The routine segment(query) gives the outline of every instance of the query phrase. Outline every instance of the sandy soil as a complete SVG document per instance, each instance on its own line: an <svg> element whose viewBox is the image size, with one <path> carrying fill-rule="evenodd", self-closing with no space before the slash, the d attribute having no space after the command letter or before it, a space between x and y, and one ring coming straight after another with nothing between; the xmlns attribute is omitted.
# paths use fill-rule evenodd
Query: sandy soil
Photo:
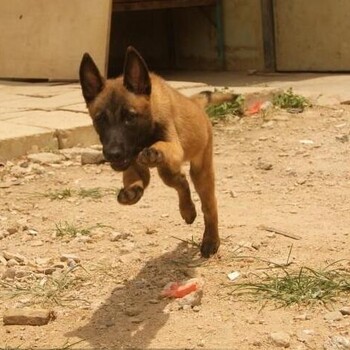
<svg viewBox="0 0 350 350"><path fill-rule="evenodd" d="M115 197L115 190L121 187L121 175L113 172L107 164L81 166L77 158L46 166L34 166L24 160L14 161L14 166L8 163L1 173L5 182L17 178L19 185L0 189L0 233L12 228L17 232L0 239L0 249L24 255L29 261L23 266L14 266L15 271L28 271L23 279L2 279L12 285L19 283L32 287L41 281L44 290L49 277L39 273L40 265L51 266L59 264L62 253L74 254L80 258L80 264L66 275L73 281L53 300L41 299L33 292L16 295L0 284L0 316L10 307L45 307L54 309L57 318L45 326L0 326L0 348L143 348L274 349L280 347L270 339L271 332L286 332L291 336L287 345L292 349L322 349L329 336L337 335L349 336L350 315L331 322L323 318L330 312L323 305L295 306L277 309L274 303L232 295L234 284L243 281L252 273L259 273L274 266L255 258L281 263L286 262L290 251L291 269L305 265L314 268L323 267L336 260L349 258L350 196L350 177L349 146L346 137L350 129L350 111L345 105L328 108L312 108L301 114L278 113L266 122L258 115L215 125L215 151L216 177L222 244L218 255L208 260L200 259L197 247L180 240L200 241L203 225L201 214L191 227L183 222L178 211L176 192L162 184L154 170L150 185L140 203L130 207L119 206ZM202 304L194 309L179 310L167 299L158 298L163 287L170 281L187 279L200 276L205 282ZM81 228L91 228L88 237L55 237L56 225L67 221ZM103 197L99 199L78 197L79 188L102 188ZM72 189L73 195L67 199L53 200L42 195L66 188ZM271 226L302 237L296 240L259 229L259 225ZM349 297L341 297L328 307L335 310L350 305ZM229 280L226 274L238 270L242 275L234 283ZM9 269L0 262L0 276ZM54 278L63 278L58 266ZM200 204L195 194L195 202L199 213ZM350 269L348 262L344 260L342 267Z"/></svg>

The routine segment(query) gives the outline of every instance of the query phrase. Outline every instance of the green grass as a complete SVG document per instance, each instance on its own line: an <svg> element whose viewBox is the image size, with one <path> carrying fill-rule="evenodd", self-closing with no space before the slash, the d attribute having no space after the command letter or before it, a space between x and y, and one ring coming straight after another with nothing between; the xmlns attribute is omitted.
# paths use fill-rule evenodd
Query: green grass
<svg viewBox="0 0 350 350"><path fill-rule="evenodd" d="M265 272L262 276L253 276L258 280L241 283L235 283L233 293L242 295L247 293L255 299L269 300L274 301L281 306L288 306L294 304L308 304L316 302L326 304L339 296L350 293L350 273L340 268L333 268L334 264L332 264L323 269L315 270L309 267L302 267L298 270L291 271L286 268L282 268L276 273Z"/></svg>
<svg viewBox="0 0 350 350"><path fill-rule="evenodd" d="M210 118L215 120L220 119L231 116L242 116L244 112L244 99L243 97L239 95L239 96L235 98L236 99L230 102L225 102L221 104L215 105L209 105L206 110L207 113L209 117Z"/></svg>
<svg viewBox="0 0 350 350"><path fill-rule="evenodd" d="M0 280L0 297L7 299L15 299L19 297L28 296L28 303L32 304L49 305L63 305L63 303L77 301L78 299L71 296L72 290L77 290L84 278L78 276L72 272L79 267L79 265L74 268L66 270L59 273L42 277L38 277L38 275L33 274L22 280L17 280L9 282L8 281Z"/></svg>
<svg viewBox="0 0 350 350"><path fill-rule="evenodd" d="M81 188L78 193L78 196L82 198L87 198L98 199L102 197L101 189L97 187L96 188L92 188L88 189L84 188Z"/></svg>
<svg viewBox="0 0 350 350"><path fill-rule="evenodd" d="M307 107L311 105L309 101L304 97L300 95L294 93L292 88L289 88L288 90L281 93L275 95L273 99L273 105L283 109L287 109L296 108L303 110Z"/></svg>
<svg viewBox="0 0 350 350"><path fill-rule="evenodd" d="M73 192L71 189L67 188L59 190L51 191L42 195L45 195L43 196L50 199L51 200L60 200L72 197L73 193Z"/></svg>
<svg viewBox="0 0 350 350"><path fill-rule="evenodd" d="M89 235L92 229L88 228L81 228L74 224L66 221L64 222L60 222L55 224L55 229L56 237L61 237L59 238L68 237L75 237L79 235Z"/></svg>
<svg viewBox="0 0 350 350"><path fill-rule="evenodd" d="M78 190L73 190L69 188L59 189L55 190L51 190L46 193L39 193L36 195L42 196L51 200L63 200L75 196L77 196L83 199L87 198L96 199L101 199L104 195L113 194L117 191L111 188L103 188L95 187L93 188L81 188Z"/></svg>

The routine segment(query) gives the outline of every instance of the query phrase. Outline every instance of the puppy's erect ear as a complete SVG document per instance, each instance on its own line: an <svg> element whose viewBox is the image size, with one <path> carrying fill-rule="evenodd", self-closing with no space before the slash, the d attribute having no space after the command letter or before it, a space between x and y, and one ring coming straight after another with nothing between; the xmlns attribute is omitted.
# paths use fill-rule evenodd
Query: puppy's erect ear
<svg viewBox="0 0 350 350"><path fill-rule="evenodd" d="M126 52L124 68L124 86L131 92L140 95L151 95L151 82L147 66L144 60L138 52L134 48L130 46Z"/></svg>
<svg viewBox="0 0 350 350"><path fill-rule="evenodd" d="M99 71L96 65L91 57L88 53L84 53L80 66L79 74L80 78L80 83L82 88L82 92L85 100L87 104L91 103L102 90L104 85L104 80L101 76Z"/></svg>

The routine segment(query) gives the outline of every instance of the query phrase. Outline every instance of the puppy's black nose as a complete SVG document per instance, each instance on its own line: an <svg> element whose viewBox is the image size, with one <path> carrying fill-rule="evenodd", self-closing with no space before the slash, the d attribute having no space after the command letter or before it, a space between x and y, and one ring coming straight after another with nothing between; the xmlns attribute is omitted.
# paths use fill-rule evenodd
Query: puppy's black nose
<svg viewBox="0 0 350 350"><path fill-rule="evenodd" d="M110 162L120 162L122 159L123 161L123 154L121 150L116 148L112 149L106 150L103 151L105 159Z"/></svg>

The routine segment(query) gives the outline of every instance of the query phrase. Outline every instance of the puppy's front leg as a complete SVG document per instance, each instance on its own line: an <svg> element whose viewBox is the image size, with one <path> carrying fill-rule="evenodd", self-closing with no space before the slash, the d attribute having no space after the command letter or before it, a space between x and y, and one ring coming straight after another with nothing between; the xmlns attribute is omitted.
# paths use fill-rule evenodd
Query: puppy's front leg
<svg viewBox="0 0 350 350"><path fill-rule="evenodd" d="M144 192L144 189L148 186L150 179L150 172L148 168L137 163L138 162L133 162L128 169L123 172L123 180L124 188L121 189L117 197L119 204L130 205L137 203L141 198Z"/></svg>
<svg viewBox="0 0 350 350"><path fill-rule="evenodd" d="M168 168L171 172L176 173L180 171L183 160L184 154L183 150L179 142L172 142L158 141L148 148L143 149L139 154L137 159L138 163L148 167L159 167L159 166Z"/></svg>
<svg viewBox="0 0 350 350"><path fill-rule="evenodd" d="M181 166L183 159L183 151L180 145L174 142L157 142L149 148L144 149L138 156L138 161L139 163L149 167L157 167L160 176L165 184L173 188L177 191L179 199L179 207L182 218L189 224L193 223L196 217L196 210L193 202L191 198L190 187L185 175L181 170Z"/></svg>

